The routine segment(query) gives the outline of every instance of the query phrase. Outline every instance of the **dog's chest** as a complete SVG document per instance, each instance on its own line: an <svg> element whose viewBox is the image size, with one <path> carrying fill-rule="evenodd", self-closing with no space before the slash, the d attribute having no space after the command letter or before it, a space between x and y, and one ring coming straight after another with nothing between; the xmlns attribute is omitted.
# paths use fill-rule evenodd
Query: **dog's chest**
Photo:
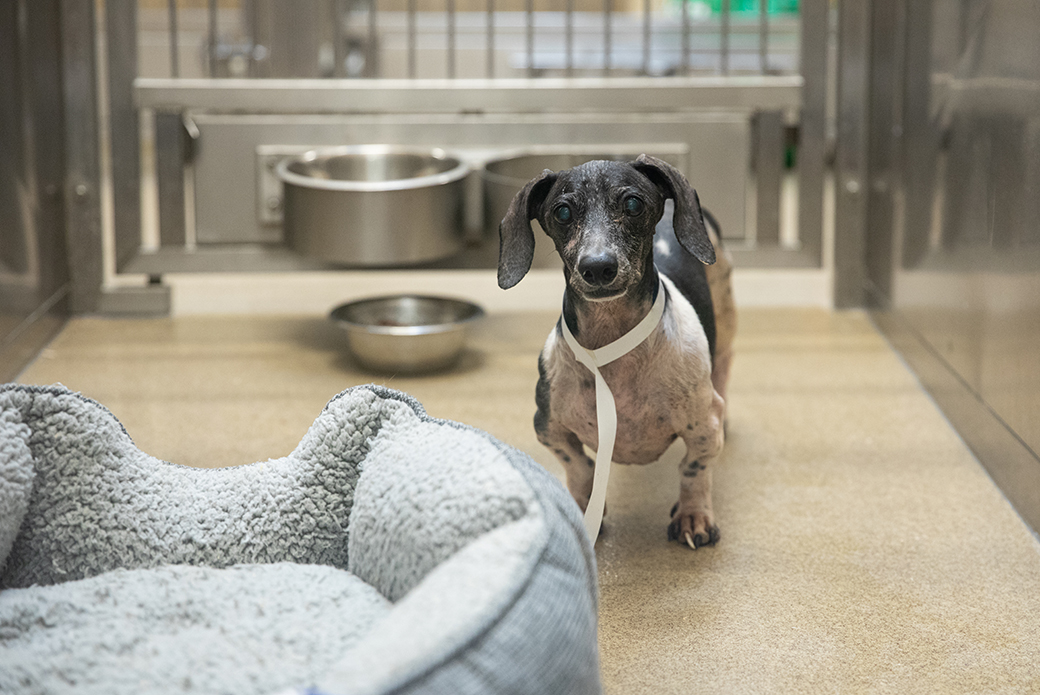
<svg viewBox="0 0 1040 695"><path fill-rule="evenodd" d="M702 347L696 344L677 345L670 342L665 330L661 329L630 353L600 369L613 395L617 413L617 428L613 461L625 464L647 464L657 460L688 424L698 408L698 391L710 387L710 359L707 355L706 338ZM575 360L570 350L556 342L550 349L550 394L553 417L578 436L583 443L594 449L598 449L598 436L595 382L594 375Z"/></svg>

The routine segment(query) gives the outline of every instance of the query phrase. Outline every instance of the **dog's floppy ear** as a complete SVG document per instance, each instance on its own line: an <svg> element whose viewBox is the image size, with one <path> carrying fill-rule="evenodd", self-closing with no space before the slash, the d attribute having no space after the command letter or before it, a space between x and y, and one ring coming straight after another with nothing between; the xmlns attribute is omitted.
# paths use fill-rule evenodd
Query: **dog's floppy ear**
<svg viewBox="0 0 1040 695"><path fill-rule="evenodd" d="M499 226L500 243L498 269L498 284L503 289L508 289L516 285L527 274L533 261L535 241L530 224L531 220L536 218L538 209L556 179L556 175L552 170L546 169L537 177L525 185L513 198L505 216Z"/></svg>
<svg viewBox="0 0 1040 695"><path fill-rule="evenodd" d="M682 173L667 163L654 157L643 154L631 165L648 178L662 191L666 198L674 199L673 225L676 237L682 246L705 264L712 265L716 259L716 254L705 227L697 193L689 184Z"/></svg>

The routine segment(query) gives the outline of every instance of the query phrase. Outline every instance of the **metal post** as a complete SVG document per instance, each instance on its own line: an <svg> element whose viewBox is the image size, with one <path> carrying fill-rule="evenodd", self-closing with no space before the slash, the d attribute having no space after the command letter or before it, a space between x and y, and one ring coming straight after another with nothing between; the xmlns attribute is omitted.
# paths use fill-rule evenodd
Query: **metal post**
<svg viewBox="0 0 1040 695"><path fill-rule="evenodd" d="M447 75L449 79L455 78L456 74L456 5L455 0L447 0Z"/></svg>
<svg viewBox="0 0 1040 695"><path fill-rule="evenodd" d="M216 77L217 69L217 58L216 51L218 39L218 23L217 0L208 0L207 47L207 65L209 78ZM121 34L120 36L136 36L136 28L135 26L133 32L128 34ZM106 6L106 14L112 14ZM136 17L136 5L133 11Z"/></svg>
<svg viewBox="0 0 1040 695"><path fill-rule="evenodd" d="M346 68L345 63L346 57L343 30L343 24L349 10L345 0L332 0L330 7L332 26L333 57L333 64L332 77L342 77L346 75Z"/></svg>
<svg viewBox="0 0 1040 695"><path fill-rule="evenodd" d="M566 75L571 77L573 73L574 41L574 28L573 24L574 18L574 4L573 0L567 0L565 11L565 33Z"/></svg>
<svg viewBox="0 0 1040 695"><path fill-rule="evenodd" d="M728 75L730 68L730 0L721 0L720 11L720 70L723 75Z"/></svg>
<svg viewBox="0 0 1040 695"><path fill-rule="evenodd" d="M824 185L827 153L826 130L827 59L830 28L828 0L801 0L800 8L801 30L800 66L803 82L796 164L798 173L798 219L799 239L803 252L822 264L822 242Z"/></svg>
<svg viewBox="0 0 1040 695"><path fill-rule="evenodd" d="M495 9L494 0L487 0L487 68L486 70L488 78L493 78L495 70L495 63L494 18L494 13Z"/></svg>
<svg viewBox="0 0 1040 695"><path fill-rule="evenodd" d="M651 0L643 0L643 64L642 71L644 75L650 75L651 44Z"/></svg>
<svg viewBox="0 0 1040 695"><path fill-rule="evenodd" d="M137 75L137 40L119 40L119 37L137 37L137 0L107 0L105 8L107 47L109 122L113 203L116 261L116 270L121 269L139 250L141 241L140 182L140 152L139 115L134 103L133 82Z"/></svg>
<svg viewBox="0 0 1040 695"><path fill-rule="evenodd" d="M64 131L66 146L66 239L71 280L71 310L75 313L96 311L100 299L103 275L101 220L101 194L96 82L95 35L95 3L78 0L61 0Z"/></svg>
<svg viewBox="0 0 1040 695"><path fill-rule="evenodd" d="M417 39L416 16L416 0L408 0L407 7L407 73L408 77L414 79L416 76L416 43Z"/></svg>
<svg viewBox="0 0 1040 695"><path fill-rule="evenodd" d="M612 0L604 0L604 15L603 22L604 26L603 30L604 34L604 64L603 68L605 73L609 73L612 65L612 14L613 10L612 5Z"/></svg>
<svg viewBox="0 0 1040 695"><path fill-rule="evenodd" d="M897 141L893 136L897 79L903 72L899 56L899 43L902 34L899 19L902 0L872 0L869 33L868 133L867 150L865 255L866 275L868 289L867 302L874 304L886 305L891 295L894 266L894 210L893 193L898 178L895 171Z"/></svg>
<svg viewBox="0 0 1040 695"><path fill-rule="evenodd" d="M759 56L760 72L767 75L768 69L768 52L769 30L768 5L767 0L759 0Z"/></svg>
<svg viewBox="0 0 1040 695"><path fill-rule="evenodd" d="M533 0L526 0L526 10L525 14L526 24L526 42L527 72L529 77L533 77L535 73L534 60L534 7Z"/></svg>
<svg viewBox="0 0 1040 695"><path fill-rule="evenodd" d="M681 23L682 41L681 74L685 75L690 73L690 35L689 12L689 2L686 0L682 0L682 16Z"/></svg>
<svg viewBox="0 0 1040 695"><path fill-rule="evenodd" d="M868 103L870 68L870 21L872 0L843 3L839 6L837 128L837 143L835 167L836 201L834 255L834 303L837 308L861 307L866 303L866 271L864 262L866 241L869 112Z"/></svg>
<svg viewBox="0 0 1040 695"><path fill-rule="evenodd" d="M168 28L171 77L175 78L179 77L179 51L178 40L179 36L178 25L178 13L176 0L168 0Z"/></svg>
<svg viewBox="0 0 1040 695"><path fill-rule="evenodd" d="M932 216L936 161L938 150L937 128L933 127L930 111L932 82L932 10L929 3L908 2L906 8L906 33L904 63L905 75L903 97L902 125L905 147L903 161L903 189L905 197L904 214L904 241L902 253L904 267L915 267L928 253L928 236L932 226Z"/></svg>
<svg viewBox="0 0 1040 695"><path fill-rule="evenodd" d="M368 23L368 32L366 70L367 75L374 78L378 76L378 62L376 59L377 42L378 38L377 27L377 8L378 0L369 0Z"/></svg>
<svg viewBox="0 0 1040 695"><path fill-rule="evenodd" d="M248 74L251 77L260 77L259 62L259 11L257 5L257 0L242 0L242 14L246 32L248 33L250 51L249 55Z"/></svg>

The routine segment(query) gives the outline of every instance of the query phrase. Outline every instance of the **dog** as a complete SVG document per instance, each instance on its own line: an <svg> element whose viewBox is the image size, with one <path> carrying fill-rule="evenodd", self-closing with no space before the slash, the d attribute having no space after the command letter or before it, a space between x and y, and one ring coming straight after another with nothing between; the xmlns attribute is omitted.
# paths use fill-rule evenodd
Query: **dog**
<svg viewBox="0 0 1040 695"><path fill-rule="evenodd" d="M711 500L712 469L724 445L725 396L733 355L736 315L731 284L732 266L720 244L718 224L702 210L696 193L678 169L645 153L632 162L594 161L558 173L548 169L525 185L514 197L500 226L498 281L503 290L514 286L527 274L533 260L534 238L530 222L536 219L554 243L563 262L566 285L561 318L547 340L539 359L534 425L538 439L558 457L565 470L569 491L583 511L589 505L595 464L583 448L598 449L595 384L592 372L578 361L563 337L563 321L581 347L594 351L626 334L649 313L660 287L667 294L661 321L643 343L600 370L615 399L618 420L613 462L643 465L655 462L676 439L682 439L687 449L680 465L679 499L672 510L667 537L695 549L716 543L720 537ZM671 224L662 221L668 198L674 203Z"/></svg>

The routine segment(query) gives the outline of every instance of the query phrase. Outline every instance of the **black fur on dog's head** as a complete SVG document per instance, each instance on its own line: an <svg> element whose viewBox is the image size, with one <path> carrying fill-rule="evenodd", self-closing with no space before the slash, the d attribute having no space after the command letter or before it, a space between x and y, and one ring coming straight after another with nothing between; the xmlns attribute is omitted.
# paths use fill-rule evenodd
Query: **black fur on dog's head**
<svg viewBox="0 0 1040 695"><path fill-rule="evenodd" d="M664 201L670 197L674 202L673 226L679 243L703 263L715 263L715 253L705 227L697 194L678 170L663 161L643 154L633 162L592 161L559 173L546 170L517 193L499 227L500 241L498 281L503 290L513 287L527 274L533 260L534 238L529 221L536 219L553 241L563 261L568 285L582 297L592 301L613 299L640 281L652 264L654 230L664 211Z"/></svg>

